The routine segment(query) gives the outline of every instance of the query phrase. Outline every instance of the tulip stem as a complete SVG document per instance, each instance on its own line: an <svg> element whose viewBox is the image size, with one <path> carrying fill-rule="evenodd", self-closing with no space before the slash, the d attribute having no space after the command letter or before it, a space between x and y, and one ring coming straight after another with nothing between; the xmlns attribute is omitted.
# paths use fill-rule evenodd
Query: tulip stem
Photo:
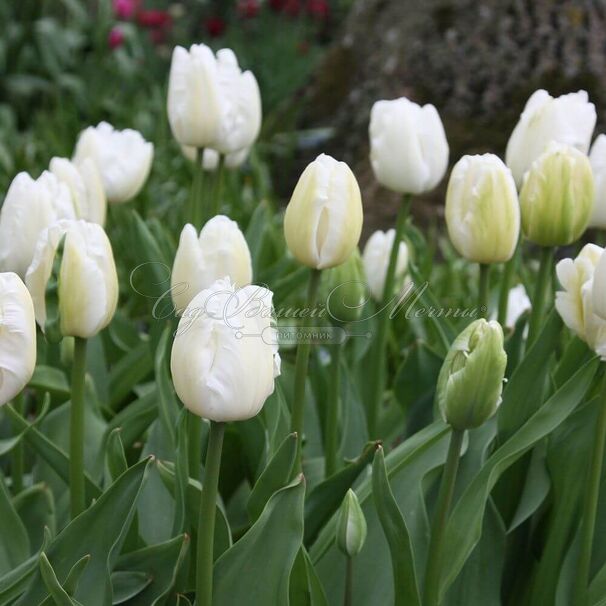
<svg viewBox="0 0 606 606"><path fill-rule="evenodd" d="M352 606L353 602L353 557L347 555L346 560L345 590L344 595L344 606Z"/></svg>
<svg viewBox="0 0 606 606"><path fill-rule="evenodd" d="M479 263L479 292L478 307L482 318L489 318L489 297L490 275L490 264Z"/></svg>
<svg viewBox="0 0 606 606"><path fill-rule="evenodd" d="M213 194L213 207L212 211L214 217L220 213L221 207L222 186L223 182L223 172L224 168L225 158L223 154L219 154L218 164L215 175L215 180Z"/></svg>
<svg viewBox="0 0 606 606"><path fill-rule="evenodd" d="M196 602L196 606L212 606L213 580L214 533L216 512L216 506L222 449L225 427L226 423L211 421L207 454L199 513L197 549Z"/></svg>
<svg viewBox="0 0 606 606"><path fill-rule="evenodd" d="M291 433L296 433L299 438L297 441L297 452L296 463L294 469L294 473L299 473L302 468L302 443L304 435L305 386L307 375L309 358L311 347L311 343L304 329L302 339L297 348L295 371L293 404L291 415ZM307 311L309 312L303 320L303 329L309 328L311 319L311 313L316 304L321 275L321 271L316 269L312 269L309 279L307 301Z"/></svg>
<svg viewBox="0 0 606 606"><path fill-rule="evenodd" d="M377 334L375 342L375 363L371 379L371 397L368 408L368 423L369 439L377 437L379 413L383 399L385 366L386 362L386 345L389 320L391 316L391 309L390 302L394 295L395 277L399 247L403 237L407 220L409 216L409 210L411 198L411 194L405 194L401 203L397 217L396 228L385 278L382 303L378 317Z"/></svg>
<svg viewBox="0 0 606 606"><path fill-rule="evenodd" d="M460 455L465 430L458 430L453 428L446 460L442 476L431 534L425 579L424 600L424 606L438 606L440 597L440 587L441 565L443 541L448 517L453 497Z"/></svg>
<svg viewBox="0 0 606 606"><path fill-rule="evenodd" d="M541 256L539 269L532 304L531 316L529 322L528 345L532 344L538 335L542 322L544 308L545 308L552 270L554 248L550 247L543 247L541 251Z"/></svg>
<svg viewBox="0 0 606 606"><path fill-rule="evenodd" d="M198 232L201 228L205 219L205 212L203 196L203 180L204 172L202 162L204 148L196 148L194 163L194 173L192 186L190 194L189 205L189 220Z"/></svg>
<svg viewBox="0 0 606 606"><path fill-rule="evenodd" d="M84 455L85 404L84 399L87 339L75 336L72 370L70 417L70 460L69 473L71 514L72 520L85 509Z"/></svg>
<svg viewBox="0 0 606 606"><path fill-rule="evenodd" d="M12 458L12 467L11 471L13 492L14 496L18 494L23 490L24 460L24 451L23 438L13 447ZM22 416L23 414L24 403L23 392L15 397L13 405L15 411ZM17 434L20 430L20 427L18 423L13 420L13 428Z"/></svg>
<svg viewBox="0 0 606 606"><path fill-rule="evenodd" d="M606 439L606 372L602 380L601 393L601 400L598 404L599 408L598 417L595 427L595 432L591 462L588 473L581 520L581 550L577 566L576 585L574 594L576 606L587 606L587 591L590 580L590 569L593 546L593 540L600 489L602 468Z"/></svg>
<svg viewBox="0 0 606 606"><path fill-rule="evenodd" d="M325 446L325 478L333 475L338 469L338 455L339 419L339 414L341 406L340 399L341 375L340 377L341 355L343 347L343 342L338 342L332 348L332 355L330 376L329 395L327 403L327 412Z"/></svg>
<svg viewBox="0 0 606 606"><path fill-rule="evenodd" d="M519 244L511 258L504 264L504 268L501 279L501 288L499 293L498 310L498 322L503 326L505 326L507 317L509 298L509 293L511 286L511 282L517 265Z"/></svg>
<svg viewBox="0 0 606 606"><path fill-rule="evenodd" d="M188 439L187 446L188 464L189 476L195 479L199 477L202 452L202 422L200 417L190 414L187 420L187 431Z"/></svg>

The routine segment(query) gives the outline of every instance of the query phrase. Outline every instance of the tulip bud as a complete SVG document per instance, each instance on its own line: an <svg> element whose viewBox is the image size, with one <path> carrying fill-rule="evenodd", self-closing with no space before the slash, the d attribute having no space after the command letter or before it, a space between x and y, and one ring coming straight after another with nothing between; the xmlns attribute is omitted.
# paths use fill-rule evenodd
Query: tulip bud
<svg viewBox="0 0 606 606"><path fill-rule="evenodd" d="M167 108L170 125L174 137L180 144L200 148L210 147L226 155L250 147L258 136L261 123L261 100L257 81L250 71L241 72L235 53L229 49L220 49L215 56L209 47L200 44L191 46L189 51L179 46L174 48L170 71Z"/></svg>
<svg viewBox="0 0 606 606"><path fill-rule="evenodd" d="M225 155L223 164L225 168L230 170L239 168L248 158L250 152L250 148L244 148L244 149ZM202 166L205 171L212 172L216 171L218 167L220 154L216 150L209 148L204 148L202 159ZM188 146L181 146L184 156L193 162L196 160L196 148Z"/></svg>
<svg viewBox="0 0 606 606"><path fill-rule="evenodd" d="M593 177L588 157L572 147L551 143L547 149L532 165L525 177L520 196L522 227L525 236L531 241L542 246L557 246L570 244L578 239L586 229L592 211L594 192Z"/></svg>
<svg viewBox="0 0 606 606"><path fill-rule="evenodd" d="M525 173L529 170L534 161L544 152L548 144L553 141L571 146L583 153L587 153L596 121L596 113L594 105L588 101L587 92L583 90L553 98L544 90L538 90L531 95L507 144L506 162L512 172L517 186L521 187Z"/></svg>
<svg viewBox="0 0 606 606"><path fill-rule="evenodd" d="M500 403L507 357L503 347L503 330L498 322L479 319L470 324L454 341L445 359L438 378L436 397L443 419L456 430L464 430L478 427L494 415Z"/></svg>
<svg viewBox="0 0 606 606"><path fill-rule="evenodd" d="M6 404L22 391L32 377L36 361L36 330L32 300L28 291L19 276L12 272L0 273L0 319L2 327L0 334L0 405Z"/></svg>
<svg viewBox="0 0 606 606"><path fill-rule="evenodd" d="M449 150L444 129L438 113L434 106L429 104L422 107L403 97L398 99L378 101L372 106L369 131L370 139L370 159L376 179L387 188L400 193L420 194L432 190L444 176L448 163Z"/></svg>
<svg viewBox="0 0 606 606"><path fill-rule="evenodd" d="M353 490L349 489L343 501L338 513L336 531L336 541L339 548L343 554L352 557L360 553L365 543L367 532L367 526L365 518L357 497Z"/></svg>
<svg viewBox="0 0 606 606"><path fill-rule="evenodd" d="M338 266L326 271L323 283L327 311L330 318L335 322L345 324L359 320L366 298L366 287L361 257L357 247L347 260Z"/></svg>
<svg viewBox="0 0 606 606"><path fill-rule="evenodd" d="M371 235L366 244L363 253L363 260L366 278L372 297L378 302L383 302L386 276L392 247L395 236L395 229L390 229L385 232L378 230ZM407 244L403 240L399 245L395 274L395 292L401 292L408 264L409 254ZM387 293L388 298L396 293Z"/></svg>
<svg viewBox="0 0 606 606"><path fill-rule="evenodd" d="M83 162L85 158L91 158L95 164L101 176L106 196L109 203L121 203L129 201L137 195L148 178L153 158L153 145L145 140L139 132L131 129L115 130L112 125L102 121L97 127L89 127L80 133L74 155L74 161L79 164Z"/></svg>
<svg viewBox="0 0 606 606"><path fill-rule="evenodd" d="M228 279L220 279L194 297L181 317L173 344L171 356L171 370L175 389L183 404L194 414L218 422L248 419L256 415L274 389L274 378L280 374L280 362L275 331L272 321L272 291L252 284L237 290Z"/></svg>
<svg viewBox="0 0 606 606"><path fill-rule="evenodd" d="M19 173L13 180L6 195L0 214L0 268L7 271L13 271L23 278L32 260L39 235L49 225L59 219L65 218L74 219L76 215L68 187L49 172L46 171L35 181L25 172Z"/></svg>
<svg viewBox="0 0 606 606"><path fill-rule="evenodd" d="M363 220L361 194L355 177L346 163L337 161L330 156L322 154L307 166L299 179L286 210L284 221L284 229L287 246L296 259L303 264L316 269L323 269L339 265L347 259L357 245L360 237Z"/></svg>
<svg viewBox="0 0 606 606"><path fill-rule="evenodd" d="M65 158L55 157L51 159L49 171L56 176L58 180L64 183L69 188L77 218L102 225L105 223L107 202L100 174L92 159L86 157L81 163L77 164Z"/></svg>
<svg viewBox="0 0 606 606"><path fill-rule="evenodd" d="M252 279L251 255L246 241L236 222L223 215L217 215L206 223L198 236L192 224L186 224L182 231L172 270L171 281L171 294L178 313L182 312L197 293L210 287L219 278L229 277L236 287L240 287L251 283Z"/></svg>
<svg viewBox="0 0 606 606"><path fill-rule="evenodd" d="M32 296L37 322L43 331L57 323L61 336L93 337L111 321L118 301L118 280L111 245L102 227L97 224L83 221L62 220L53 224L41 234L32 263L26 273L26 284ZM51 293L56 302L47 299L47 290Z"/></svg>
<svg viewBox="0 0 606 606"><path fill-rule="evenodd" d="M446 200L446 220L449 236L456 250L469 261L480 263L494 263L507 261L512 257L518 242L520 223L520 213L516 187L509 170L497 156L490 154L462 157L453 168L448 185Z"/></svg>
<svg viewBox="0 0 606 606"><path fill-rule="evenodd" d="M602 229L606 229L606 135L600 134L595 140L591 148L589 158L594 178L594 202L592 214L589 223L589 227L594 227Z"/></svg>

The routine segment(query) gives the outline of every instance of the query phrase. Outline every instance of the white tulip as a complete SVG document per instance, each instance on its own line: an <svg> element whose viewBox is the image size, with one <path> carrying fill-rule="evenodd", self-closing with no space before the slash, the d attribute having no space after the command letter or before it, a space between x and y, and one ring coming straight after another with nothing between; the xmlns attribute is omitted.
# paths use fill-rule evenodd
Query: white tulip
<svg viewBox="0 0 606 606"><path fill-rule="evenodd" d="M379 230L375 231L366 242L362 256L367 283L373 298L377 301L382 301L384 296L385 284L390 255L395 236L395 229L390 229L386 232ZM401 289L408 264L408 249L406 244L403 240L399 245L395 274L395 282L397 291ZM394 293L387 293L388 297Z"/></svg>
<svg viewBox="0 0 606 606"><path fill-rule="evenodd" d="M228 277L239 288L252 282L252 266L250 252L246 241L236 222L223 215L218 215L209 220L198 235L193 225L187 223L182 231L172 270L171 281L171 294L178 313L182 312L198 292L209 287L218 279Z"/></svg>
<svg viewBox="0 0 606 606"><path fill-rule="evenodd" d="M130 129L118 130L106 122L102 122L96 127L89 127L80 133L76 146L74 157L75 163L81 163L86 158L92 158L101 176L106 196L109 203L121 203L129 201L139 193L148 178L153 158L153 144L146 141L138 131Z"/></svg>
<svg viewBox="0 0 606 606"><path fill-rule="evenodd" d="M525 287L521 284L518 285L510 289L508 295L507 310L507 314L505 322L505 326L510 327L514 327L520 316L532 307L531 302L528 296Z"/></svg>
<svg viewBox="0 0 606 606"><path fill-rule="evenodd" d="M586 244L574 260L569 258L561 260L556 266L557 277L564 290L556 293L555 306L566 325L592 348L597 354L606 360L606 321L602 319L595 313L594 304L594 282L596 275L598 262L603 254L603 249L593 244ZM599 293L602 288L598 287L595 291Z"/></svg>
<svg viewBox="0 0 606 606"><path fill-rule="evenodd" d="M52 274L57 248L64 237L64 242L58 278L58 304L60 332L63 336L92 337L109 324L114 314L118 299L118 280L111 245L101 225L84 221L62 220L53 224L41 234L32 263L27 271L26 284L32 296L37 322L43 331L47 326L47 307L46 294L47 284Z"/></svg>
<svg viewBox="0 0 606 606"><path fill-rule="evenodd" d="M602 229L606 229L606 134L600 134L595 140L590 150L589 158L594 178L594 202L592 214L589 223L589 227L594 227Z"/></svg>
<svg viewBox="0 0 606 606"><path fill-rule="evenodd" d="M462 157L453 168L448 185L446 200L446 220L449 236L456 250L469 261L481 263L493 263L508 261L513 254L517 245L520 227L520 211L516 188L510 171L498 157L492 154L479 155Z"/></svg>
<svg viewBox="0 0 606 606"><path fill-rule="evenodd" d="M554 98L546 91L541 89L534 92L528 100L519 120L512 133L508 142L506 152L506 162L513 174L516 184L520 188L525 174L534 162L545 150L548 144L554 141L574 147L583 153L587 153L596 121L596 113L595 106L589 102L587 92L583 90Z"/></svg>
<svg viewBox="0 0 606 606"><path fill-rule="evenodd" d="M230 170L239 168L248 158L250 152L250 148L244 148L244 149L228 154L224 156L224 167ZM209 172L213 172L217 170L219 163L220 154L216 150L209 148L204 148L201 164L204 170ZM197 151L195 147L185 146L181 146L182 152L186 158L193 162L196 160Z"/></svg>
<svg viewBox="0 0 606 606"><path fill-rule="evenodd" d="M53 157L49 166L49 171L69 188L77 218L102 225L105 223L107 202L100 174L95 164L91 158L85 158L81 163L77 164L66 158Z"/></svg>
<svg viewBox="0 0 606 606"><path fill-rule="evenodd" d="M346 260L358 244L361 232L363 217L361 196L358 184L354 175L346 163L337 161L330 156L322 154L307 166L299 179L285 212L284 229L287 246L298 261L312 268L321 269L337 266Z"/></svg>
<svg viewBox="0 0 606 606"><path fill-rule="evenodd" d="M272 291L252 284L237 290L228 279L220 279L194 297L182 316L174 339L171 356L171 370L175 389L183 404L194 414L218 422L242 420L255 416L274 389L274 378L280 374L280 360L272 318Z"/></svg>
<svg viewBox="0 0 606 606"><path fill-rule="evenodd" d="M592 304L594 311L601 319L606 320L606 248L601 253L601 254L596 264L593 276L592 301Z"/></svg>
<svg viewBox="0 0 606 606"><path fill-rule="evenodd" d="M39 235L49 225L59 219L65 218L74 219L76 215L69 189L52 174L46 170L38 179L34 180L25 172L19 173L13 180L6 195L0 214L0 269L4 271L13 271L23 278L32 260Z"/></svg>
<svg viewBox="0 0 606 606"><path fill-rule="evenodd" d="M169 81L167 106L170 125L174 136L180 144L200 148L210 147L224 154L230 154L251 146L259 134L261 123L261 97L256 79L250 71L242 72L235 55L230 49L220 49L215 56L209 47L199 43L188 50L179 46L175 47L172 58Z"/></svg>
<svg viewBox="0 0 606 606"><path fill-rule="evenodd" d="M376 179L387 188L400 193L420 194L434 189L443 177L448 165L449 149L443 125L436 108L431 103L422 107L403 97L398 99L378 101L372 106L369 131L370 139L370 159Z"/></svg>
<svg viewBox="0 0 606 606"><path fill-rule="evenodd" d="M35 367L36 359L36 328L32 301L29 293L19 276L12 272L0 273L0 338L0 405L6 404L21 392L31 378Z"/></svg>

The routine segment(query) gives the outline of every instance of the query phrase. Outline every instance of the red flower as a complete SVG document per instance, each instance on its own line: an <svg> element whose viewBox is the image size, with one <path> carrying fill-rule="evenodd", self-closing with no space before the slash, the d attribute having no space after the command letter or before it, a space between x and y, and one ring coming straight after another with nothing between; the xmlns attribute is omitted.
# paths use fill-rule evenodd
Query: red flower
<svg viewBox="0 0 606 606"><path fill-rule="evenodd" d="M109 33L108 39L108 43L109 47L113 50L119 47L124 43L125 37L124 32L120 28L116 26L111 29Z"/></svg>
<svg viewBox="0 0 606 606"><path fill-rule="evenodd" d="M170 15L168 12L159 10L141 10L137 15L137 20L140 25L144 27L157 28L170 27L172 20Z"/></svg>
<svg viewBox="0 0 606 606"><path fill-rule="evenodd" d="M307 0L307 4L306 9L309 14L313 17L319 19L326 19L329 15L330 9L329 3L325 0Z"/></svg>
<svg viewBox="0 0 606 606"><path fill-rule="evenodd" d="M268 4L271 9L276 12L279 12L283 10L285 4L285 0L269 0Z"/></svg>
<svg viewBox="0 0 606 606"><path fill-rule="evenodd" d="M133 18L137 12L139 8L140 0L113 0L112 4L114 13L117 19L124 20L129 20Z"/></svg>
<svg viewBox="0 0 606 606"><path fill-rule="evenodd" d="M288 15L294 17L298 16L301 10L301 4L299 0L285 0L283 7L283 11Z"/></svg>
<svg viewBox="0 0 606 606"><path fill-rule="evenodd" d="M258 0L240 0L237 5L237 11L240 17L245 18L252 18L256 17L259 12L260 8L260 4Z"/></svg>
<svg viewBox="0 0 606 606"><path fill-rule="evenodd" d="M217 16L213 17L209 17L205 22L205 27L208 33L212 37L217 37L221 36L224 32L226 27L226 22L220 17Z"/></svg>

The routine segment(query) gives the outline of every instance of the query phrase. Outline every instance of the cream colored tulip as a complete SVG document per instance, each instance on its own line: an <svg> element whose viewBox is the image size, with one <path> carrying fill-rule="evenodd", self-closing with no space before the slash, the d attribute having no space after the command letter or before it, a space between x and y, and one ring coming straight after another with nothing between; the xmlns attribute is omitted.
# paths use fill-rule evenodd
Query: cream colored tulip
<svg viewBox="0 0 606 606"><path fill-rule="evenodd" d="M296 259L303 264L316 269L323 269L339 265L347 259L357 245L360 237L363 219L361 195L357 181L349 167L343 162L339 162L330 156L323 154L307 166L299 179L286 210L284 221L284 229L287 246Z"/></svg>
<svg viewBox="0 0 606 606"><path fill-rule="evenodd" d="M111 245L102 227L97 224L83 221L61 220L50 226L40 237L32 263L27 272L26 283L33 300L36 318L40 327L45 331L47 324L47 284L52 273L57 249L63 239L63 249L58 276L58 303L60 332L63 336L92 337L109 324L114 314L118 299L118 280Z"/></svg>
<svg viewBox="0 0 606 606"><path fill-rule="evenodd" d="M600 134L595 140L590 151L589 158L593 173L594 179L594 202L592 214L589 223L589 227L594 227L602 229L606 229L606 135Z"/></svg>
<svg viewBox="0 0 606 606"><path fill-rule="evenodd" d="M181 313L197 293L208 288L218 279L228 277L238 288L252 282L252 265L250 252L246 241L236 222L223 215L219 215L214 217L205 224L198 236L193 225L187 223L182 231L172 270L171 281L171 293L177 312Z"/></svg>
<svg viewBox="0 0 606 606"><path fill-rule="evenodd" d="M362 256L367 284L374 299L379 302L383 302L386 276L392 247L395 235L395 229L390 229L385 232L380 230L375 231L366 242ZM402 287L408 264L409 255L406 243L402 240L399 245L394 278L395 290L399 291ZM395 293L387 293L388 297Z"/></svg>

